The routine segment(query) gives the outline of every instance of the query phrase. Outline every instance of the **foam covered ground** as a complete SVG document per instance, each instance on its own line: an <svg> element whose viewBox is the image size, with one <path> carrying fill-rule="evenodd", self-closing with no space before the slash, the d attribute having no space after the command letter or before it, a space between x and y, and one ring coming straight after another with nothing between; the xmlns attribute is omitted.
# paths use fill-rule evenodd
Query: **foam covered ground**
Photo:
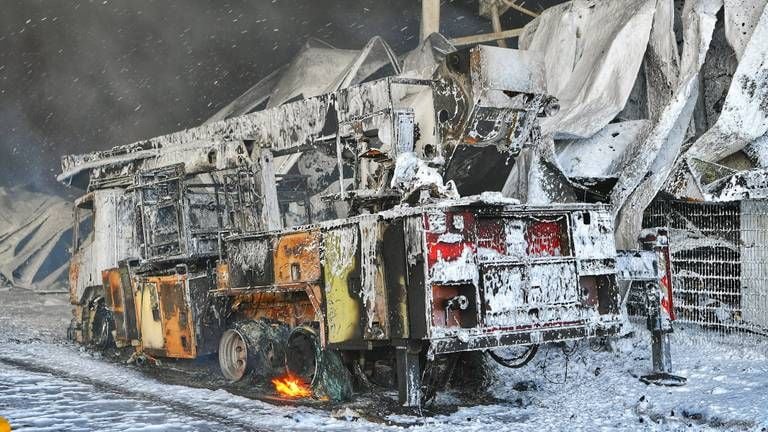
<svg viewBox="0 0 768 432"><path fill-rule="evenodd" d="M649 371L649 335L639 326L634 335L617 341L613 351L596 351L586 341L570 347L544 346L530 365L518 370L495 369L495 382L474 400L458 389L440 394L436 406L419 413L366 414L367 404L353 403L334 407L280 406L239 396L220 389L195 388L161 382L134 367L108 361L79 347L62 341L56 328L45 328L52 318L51 313L64 307L48 298L37 315L34 306L22 326L8 324L18 321L5 315L0 322L0 414L17 426L15 430L104 430L106 424L110 430L368 430L459 431L690 430L763 430L768 427L768 340L755 335L721 336L698 329L678 329L673 340L673 361L676 372L688 378L688 384L682 387L659 387L643 385L636 377ZM23 315L23 302L17 302L15 312Z"/></svg>

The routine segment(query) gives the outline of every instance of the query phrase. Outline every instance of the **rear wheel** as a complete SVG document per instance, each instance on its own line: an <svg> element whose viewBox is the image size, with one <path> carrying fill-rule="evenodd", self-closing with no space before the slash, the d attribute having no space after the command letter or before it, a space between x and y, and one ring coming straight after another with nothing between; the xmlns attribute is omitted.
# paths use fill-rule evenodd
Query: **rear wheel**
<svg viewBox="0 0 768 432"><path fill-rule="evenodd" d="M349 399L352 393L352 376L344 364L339 351L323 349L316 329L309 326L302 326L293 329L287 343L286 360L286 367L289 373L300 378L311 385L314 395L325 396L334 401L341 401Z"/></svg>
<svg viewBox="0 0 768 432"><path fill-rule="evenodd" d="M297 327L292 331L288 341L286 361L286 366L289 373L301 378L307 382L313 384L317 375L317 371L319 352L319 341L313 329L306 327Z"/></svg>
<svg viewBox="0 0 768 432"><path fill-rule="evenodd" d="M224 332L220 340L218 357L220 369L225 378L233 382L241 380L245 375L250 374L260 378L265 378L282 372L285 364L285 346L289 331L288 326L282 323L266 319L241 321L234 323L230 329Z"/></svg>
<svg viewBox="0 0 768 432"><path fill-rule="evenodd" d="M237 330L229 329L222 335L219 346L219 363L220 369L225 378L232 382L238 381L244 376L247 369L248 349L247 344L243 336Z"/></svg>

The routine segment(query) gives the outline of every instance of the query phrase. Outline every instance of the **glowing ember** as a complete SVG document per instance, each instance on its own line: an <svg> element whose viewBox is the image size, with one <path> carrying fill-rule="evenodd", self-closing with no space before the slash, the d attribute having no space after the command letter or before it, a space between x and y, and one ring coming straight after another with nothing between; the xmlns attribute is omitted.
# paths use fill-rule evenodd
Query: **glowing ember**
<svg viewBox="0 0 768 432"><path fill-rule="evenodd" d="M272 381L278 394L285 397L294 398L308 397L312 394L309 385L299 378L289 374L281 378L274 378Z"/></svg>

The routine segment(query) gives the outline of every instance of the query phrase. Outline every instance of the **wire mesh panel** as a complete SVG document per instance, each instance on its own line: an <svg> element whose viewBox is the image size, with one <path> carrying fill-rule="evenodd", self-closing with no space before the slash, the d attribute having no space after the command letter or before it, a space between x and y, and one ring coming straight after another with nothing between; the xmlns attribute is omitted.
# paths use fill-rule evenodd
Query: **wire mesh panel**
<svg viewBox="0 0 768 432"><path fill-rule="evenodd" d="M645 212L643 227L668 227L673 269L673 298L678 322L697 324L722 331L748 331L765 332L768 328L768 276L765 267L768 254L768 201L754 201L711 203L696 203L677 201L656 200Z"/></svg>
<svg viewBox="0 0 768 432"><path fill-rule="evenodd" d="M764 332L768 331L768 200L746 200L741 202L741 242L740 246L741 258L741 286L742 302L741 319L746 326L754 331Z"/></svg>

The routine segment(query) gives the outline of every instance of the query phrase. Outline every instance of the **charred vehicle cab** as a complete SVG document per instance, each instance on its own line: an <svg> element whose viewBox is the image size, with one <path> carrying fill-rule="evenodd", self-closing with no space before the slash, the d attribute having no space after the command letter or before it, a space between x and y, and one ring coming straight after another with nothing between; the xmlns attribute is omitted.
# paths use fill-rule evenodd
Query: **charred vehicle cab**
<svg viewBox="0 0 768 432"><path fill-rule="evenodd" d="M404 73L394 58L392 75L378 80L344 80L329 92L105 151L64 157L61 179L89 190L76 204L78 227L93 224L92 235L76 243L70 268L71 300L76 309L70 333L75 340L103 347L115 345L143 356L191 359L217 352L222 375L232 381L250 378L274 379L279 391L282 377L300 380L316 394L338 399L351 396L353 376L371 377L377 364L393 369L402 403L416 406L433 395L448 365L463 351L485 351L502 364L516 368L534 356L537 344L612 334L619 326L612 216L608 208L593 204L524 205L493 192L461 197L456 185L467 172L448 169L457 148L495 147L500 160L512 159L538 136L537 118L557 110L557 101L546 95L541 64L532 53L480 45L469 50L439 53L429 76Z"/></svg>

